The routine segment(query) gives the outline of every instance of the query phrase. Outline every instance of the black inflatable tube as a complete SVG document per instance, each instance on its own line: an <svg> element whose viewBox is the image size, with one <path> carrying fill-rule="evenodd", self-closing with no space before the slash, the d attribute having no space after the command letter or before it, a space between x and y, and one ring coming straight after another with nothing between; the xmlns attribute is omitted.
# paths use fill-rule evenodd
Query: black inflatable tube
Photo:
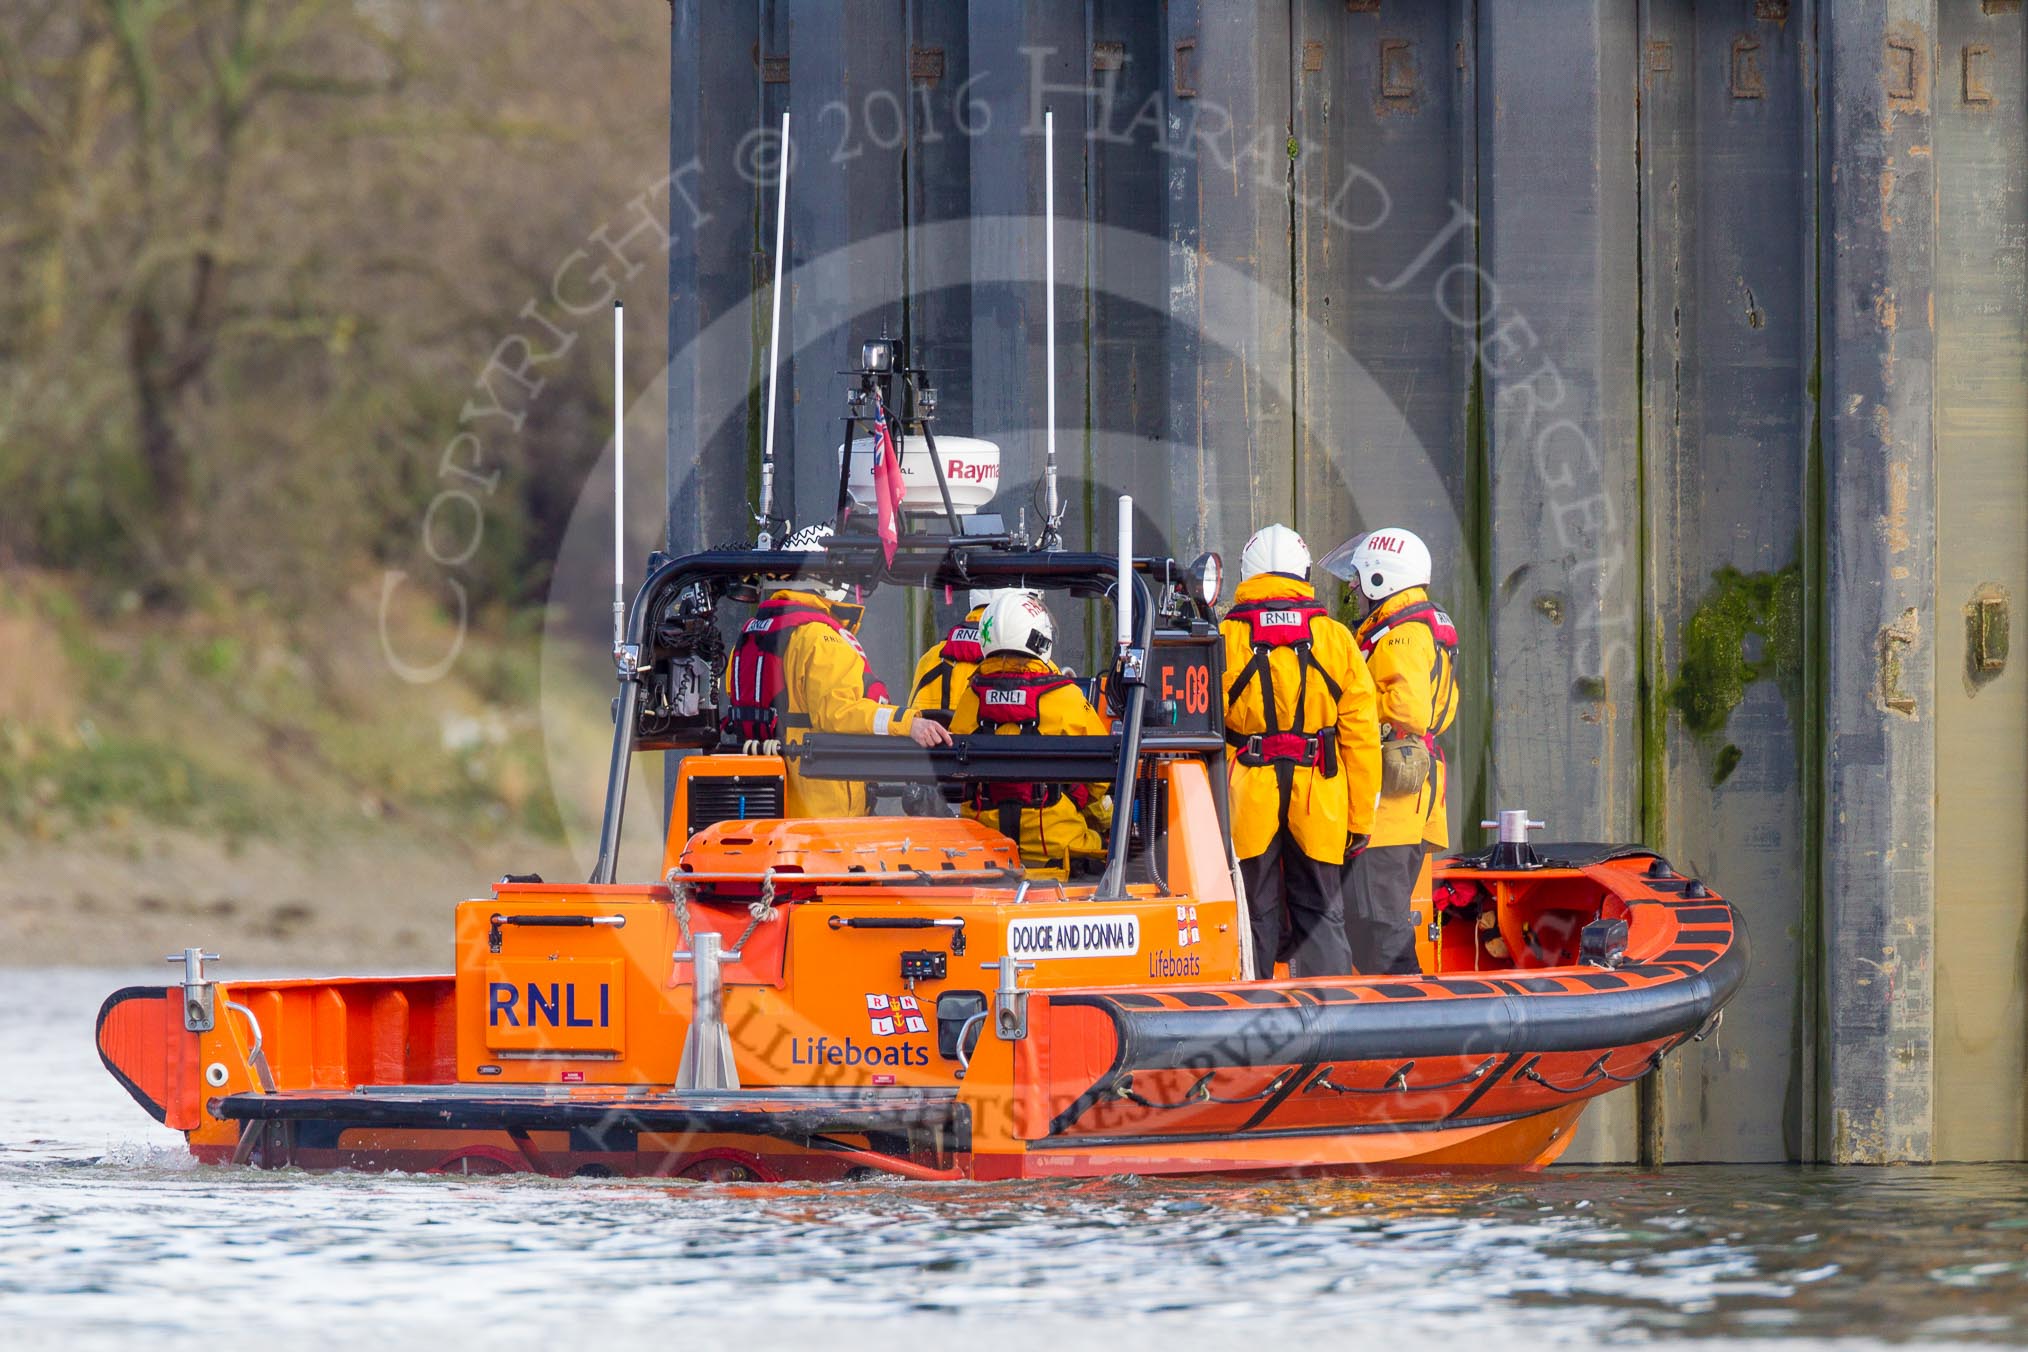
<svg viewBox="0 0 2028 1352"><path fill-rule="evenodd" d="M1058 999L1105 1008L1113 1021L1121 1044L1112 1073L1242 1066L1284 1066L1401 1058L1588 1051L1641 1044L1694 1032L1737 991L1748 965L1748 943L1744 923L1734 909L1732 943L1703 970L1634 989L1564 994L1430 997L1412 1000L1174 1009L1128 1009L1100 994Z"/></svg>

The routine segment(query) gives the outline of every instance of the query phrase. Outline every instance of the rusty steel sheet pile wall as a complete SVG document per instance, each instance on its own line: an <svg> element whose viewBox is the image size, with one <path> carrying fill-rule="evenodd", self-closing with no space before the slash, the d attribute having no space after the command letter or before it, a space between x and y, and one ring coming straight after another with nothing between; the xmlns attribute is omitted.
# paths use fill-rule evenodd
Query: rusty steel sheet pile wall
<svg viewBox="0 0 2028 1352"><path fill-rule="evenodd" d="M940 428L1002 442L1001 511L1037 523L1044 426L1043 113L1056 117L1059 456L1070 544L1110 545L1112 496L1134 493L1147 551L1237 553L1252 528L1287 519L1319 550L1390 521L1424 534L1463 636L1465 708L1451 737L1453 841L1469 845L1484 810L1525 805L1563 838L1646 839L1741 902L1754 934L1754 970L1719 1032L1590 1112L1572 1160L1878 1160L2027 1157L2028 688L2005 634L2028 583L2028 78L2018 0L1028 0L850 0L737 7L673 0L669 441L671 546L709 545L747 532L762 433L777 123L794 119L777 502L804 524L829 515L849 344L886 327L907 337L941 390ZM950 611L882 601L868 618L868 650L890 684ZM1069 639L1081 667L1103 646L1095 625Z"/></svg>
<svg viewBox="0 0 2028 1352"><path fill-rule="evenodd" d="M2028 872L2028 693L2018 656L2004 653L2007 631L2028 593L2028 461L2022 428L2028 425L2028 225L2028 138L2024 138L2023 75L2028 59L2021 13L1988 16L1980 6L1950 5L1938 13L1935 110L1936 216L1936 721L1937 782L1935 939L1936 1158L1949 1159L2020 1158L2028 1149L2028 992L2024 992L2024 920L2018 883Z"/></svg>

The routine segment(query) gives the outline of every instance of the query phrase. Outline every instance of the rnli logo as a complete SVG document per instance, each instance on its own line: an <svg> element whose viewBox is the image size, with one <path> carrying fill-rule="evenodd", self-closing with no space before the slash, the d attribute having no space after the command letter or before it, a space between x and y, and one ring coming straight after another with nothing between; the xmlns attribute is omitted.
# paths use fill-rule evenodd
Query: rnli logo
<svg viewBox="0 0 2028 1352"><path fill-rule="evenodd" d="M956 643L970 643L975 644L981 642L981 636L979 628L974 626L956 628L950 635L950 641Z"/></svg>
<svg viewBox="0 0 2028 1352"><path fill-rule="evenodd" d="M494 1027L606 1028L611 1026L611 1006L610 987L605 983L598 983L595 1003L588 997L581 1012L579 1006L579 986L573 983L520 983L496 981L489 985L488 1023Z"/></svg>
<svg viewBox="0 0 2028 1352"><path fill-rule="evenodd" d="M487 964L485 979L485 1046L503 1054L575 1052L619 1052L624 1044L627 1000L623 973L617 960L504 959Z"/></svg>
<svg viewBox="0 0 2028 1352"><path fill-rule="evenodd" d="M906 994L896 997L883 993L867 993L865 997L869 1021L869 1029L873 1036L884 1038L927 1032L927 1023L916 996Z"/></svg>
<svg viewBox="0 0 2028 1352"><path fill-rule="evenodd" d="M775 622L773 618L757 619L749 621L745 627L744 632L751 633L764 633L771 630Z"/></svg>
<svg viewBox="0 0 2028 1352"><path fill-rule="evenodd" d="M1372 551L1398 554L1404 551L1404 541L1399 537L1386 534L1374 534L1366 543Z"/></svg>
<svg viewBox="0 0 2028 1352"><path fill-rule="evenodd" d="M984 693L984 702L991 706L1019 706L1027 703L1027 692L1018 690L987 689Z"/></svg>
<svg viewBox="0 0 2028 1352"><path fill-rule="evenodd" d="M1201 930L1198 922L1197 907L1179 905L1175 908L1178 933L1178 947L1188 947L1201 942Z"/></svg>
<svg viewBox="0 0 2028 1352"><path fill-rule="evenodd" d="M1265 611L1260 614L1260 624L1269 627L1291 627L1301 624L1304 618L1301 612L1293 611Z"/></svg>

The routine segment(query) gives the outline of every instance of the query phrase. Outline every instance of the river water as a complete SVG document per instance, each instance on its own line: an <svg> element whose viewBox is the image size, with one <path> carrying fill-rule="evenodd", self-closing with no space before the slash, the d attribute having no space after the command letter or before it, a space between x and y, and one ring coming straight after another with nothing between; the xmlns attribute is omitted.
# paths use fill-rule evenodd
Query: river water
<svg viewBox="0 0 2028 1352"><path fill-rule="evenodd" d="M1109 1181L985 1186L888 1182L820 1187L309 1174L200 1167L103 1072L91 1044L93 1014L104 993L160 973L8 972L0 997L0 1347L223 1346L252 1337L269 1346L611 1346L892 1348L901 1343L1001 1346L1272 1346L1411 1338L1492 1345L1664 1340L2028 1343L2028 1169L2003 1166L1888 1170L1684 1167L1658 1172L1581 1168L1495 1178L1261 1183Z"/></svg>

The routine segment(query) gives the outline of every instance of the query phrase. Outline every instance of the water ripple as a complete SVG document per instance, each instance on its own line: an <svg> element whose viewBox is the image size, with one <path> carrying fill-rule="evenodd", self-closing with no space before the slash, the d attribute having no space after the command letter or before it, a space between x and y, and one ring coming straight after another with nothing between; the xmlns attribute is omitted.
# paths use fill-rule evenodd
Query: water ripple
<svg viewBox="0 0 2028 1352"><path fill-rule="evenodd" d="M2028 1341L2028 1171L2012 1167L1855 1171L1766 1167L1559 1171L1541 1176L1272 1182L1114 1180L996 1185L881 1183L772 1187L608 1180L331 1175L200 1168L125 1098L89 1053L90 1015L114 974L28 974L0 993L0 1123L0 1293L9 1347L215 1344L236 1330L297 1347L485 1342L490 1348L652 1342L691 1348L797 1345L831 1352L961 1332L966 1352L982 1347L1138 1345L1157 1337L1196 1347L1392 1336L1503 1346L1650 1339Z"/></svg>

